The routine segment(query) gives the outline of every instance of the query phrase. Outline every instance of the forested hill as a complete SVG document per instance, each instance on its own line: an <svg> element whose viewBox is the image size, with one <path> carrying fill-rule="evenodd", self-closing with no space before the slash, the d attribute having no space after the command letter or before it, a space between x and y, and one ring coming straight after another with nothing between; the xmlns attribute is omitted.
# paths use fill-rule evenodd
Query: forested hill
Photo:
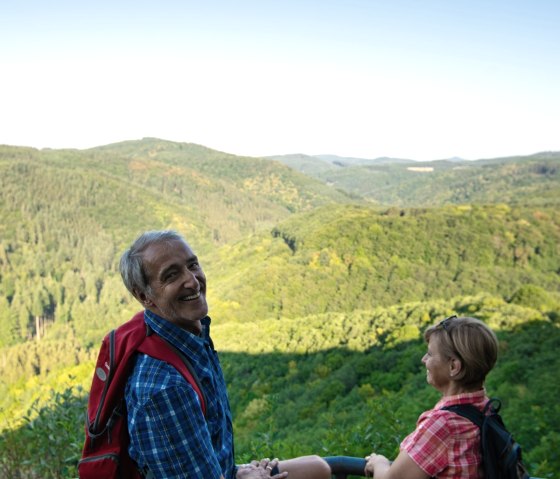
<svg viewBox="0 0 560 479"><path fill-rule="evenodd" d="M471 161L458 159L423 162L415 162L408 160L382 158L370 160L324 156L289 155L270 157L308 175L349 193L357 195L383 205L410 206L436 206L444 204L489 203L529 204L558 204L560 196L560 152L544 152L524 157L513 157Z"/></svg>
<svg viewBox="0 0 560 479"><path fill-rule="evenodd" d="M82 323L87 332L78 327L79 337L96 327L96 318L102 318L123 301L122 286L115 273L119 254L139 232L150 229L173 228L183 232L202 257L215 246L238 240L264 228L270 228L289 215L321 205L354 201L344 194L279 164L259 159L238 157L194 145L146 139L86 150L39 150L4 146L0 148L0 346L38 337L46 326Z"/></svg>
<svg viewBox="0 0 560 479"><path fill-rule="evenodd" d="M235 240L264 226L269 226L292 213L309 209L326 203L351 201L347 195L275 162L227 154L192 144L176 143L154 139L145 139L120 143L87 150L45 150L0 146L1 200L3 221L0 232L3 239L10 239L27 226L27 221L38 220L56 225L59 221L80 228L94 227L123 238L125 243L140 229L150 225L157 227L175 225L201 246Z"/></svg>
<svg viewBox="0 0 560 479"><path fill-rule="evenodd" d="M507 416L517 423L534 474L546 478L560 467L560 412L557 404L560 336L560 221L559 156L555 154L473 162L435 162L432 166L387 158L374 164L321 159L326 167L311 174L269 159L240 157L194 145L147 138L84 150L40 150L0 145L0 476L21 477L73 477L82 439L84 395L92 374L92 362L102 336L140 308L124 289L116 268L120 254L137 234L148 229L175 228L184 234L198 254L206 273L215 343L221 354L234 412L239 461L263 454L286 457L306 453L363 455L377 444L387 455L412 426L419 412L434 403L435 393L427 386L420 360L423 349L421 329L451 312L478 316L500 332L502 360L489 385L506 400Z"/></svg>
<svg viewBox="0 0 560 479"><path fill-rule="evenodd" d="M214 283L212 305L222 305L219 315L243 322L251 318L289 318L332 311L346 312L398 303L476 294L482 291L510 299L524 286L533 285L548 291L560 291L560 210L552 207L543 208L467 205L428 209L384 209L362 206L343 205L325 207L284 220L271 230L232 245L226 245L210 258L207 270Z"/></svg>

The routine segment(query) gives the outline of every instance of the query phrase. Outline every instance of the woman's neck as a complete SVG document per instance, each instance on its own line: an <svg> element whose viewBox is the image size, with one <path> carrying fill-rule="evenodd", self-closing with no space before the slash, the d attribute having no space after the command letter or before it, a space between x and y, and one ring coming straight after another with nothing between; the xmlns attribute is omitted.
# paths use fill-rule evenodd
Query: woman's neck
<svg viewBox="0 0 560 479"><path fill-rule="evenodd" d="M470 386L465 386L458 383L452 380L444 391L442 391L443 396L452 396L460 394L472 393L483 389L483 384L479 384Z"/></svg>

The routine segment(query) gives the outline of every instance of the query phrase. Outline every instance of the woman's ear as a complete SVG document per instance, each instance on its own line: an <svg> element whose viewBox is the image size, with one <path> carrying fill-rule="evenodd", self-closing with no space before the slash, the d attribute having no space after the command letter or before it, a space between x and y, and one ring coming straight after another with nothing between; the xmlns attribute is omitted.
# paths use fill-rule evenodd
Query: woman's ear
<svg viewBox="0 0 560 479"><path fill-rule="evenodd" d="M449 362L449 374L452 378L458 375L460 372L462 368L462 363L460 359L458 358L451 358Z"/></svg>

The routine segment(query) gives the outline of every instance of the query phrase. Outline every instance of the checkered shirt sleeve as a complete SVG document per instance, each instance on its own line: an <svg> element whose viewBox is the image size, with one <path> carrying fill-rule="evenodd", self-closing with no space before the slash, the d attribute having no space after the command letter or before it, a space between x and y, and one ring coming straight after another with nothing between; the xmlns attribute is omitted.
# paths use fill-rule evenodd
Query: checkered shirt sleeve
<svg viewBox="0 0 560 479"><path fill-rule="evenodd" d="M406 451L413 461L430 477L463 479L479 479L481 472L481 461L479 445L480 436L478 427L468 420L449 411L435 409L423 413L418 420L417 427L401 444L401 450Z"/></svg>

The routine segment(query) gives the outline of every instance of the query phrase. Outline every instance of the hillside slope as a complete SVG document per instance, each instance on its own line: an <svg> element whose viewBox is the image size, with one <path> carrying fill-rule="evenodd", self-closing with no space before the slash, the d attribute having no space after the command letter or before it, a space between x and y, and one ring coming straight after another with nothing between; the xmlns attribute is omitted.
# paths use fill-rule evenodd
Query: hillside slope
<svg viewBox="0 0 560 479"><path fill-rule="evenodd" d="M488 292L510 298L522 285L533 284L552 292L560 292L560 214L556 208L526 208L498 205L494 206L454 206L430 209L382 209L360 206L343 206L319 208L311 212L294 216L280 223L269 232L253 236L239 243L226 245L208 260L207 270L214 309L229 319L243 321L270 318L289 318L332 311L346 312L410 301L417 301Z"/></svg>
<svg viewBox="0 0 560 479"><path fill-rule="evenodd" d="M255 158L239 157L191 144L176 143L154 139L146 139L104 146L88 150L38 150L14 147L0 147L0 171L2 179L0 202L2 215L22 209L35 210L47 208L54 213L65 207L64 215L68 220L77 221L86 214L99 222L101 227L119 232L132 228L136 231L153 222L157 225L173 222L173 215L189 217L181 226L200 243L206 244L230 241L257 230L263 225L270 225L294 212L307 210L323 204L349 202L348 196L275 162ZM3 237L10 234L21 219L21 214L2 228ZM152 204L155 197L160 201L158 205Z"/></svg>
<svg viewBox="0 0 560 479"><path fill-rule="evenodd" d="M214 247L274 226L278 221L300 211L310 210L320 205L352 201L348 196L277 163L258 159L237 157L195 145L174 143L152 138L86 150L38 150L27 148L0 146L0 346L39 337L53 325L72 325L80 337L89 337L92 331L107 327L102 317L121 317L115 310L128 301L116 271L119 256L132 239L145 230L172 228L183 232L202 257Z"/></svg>

